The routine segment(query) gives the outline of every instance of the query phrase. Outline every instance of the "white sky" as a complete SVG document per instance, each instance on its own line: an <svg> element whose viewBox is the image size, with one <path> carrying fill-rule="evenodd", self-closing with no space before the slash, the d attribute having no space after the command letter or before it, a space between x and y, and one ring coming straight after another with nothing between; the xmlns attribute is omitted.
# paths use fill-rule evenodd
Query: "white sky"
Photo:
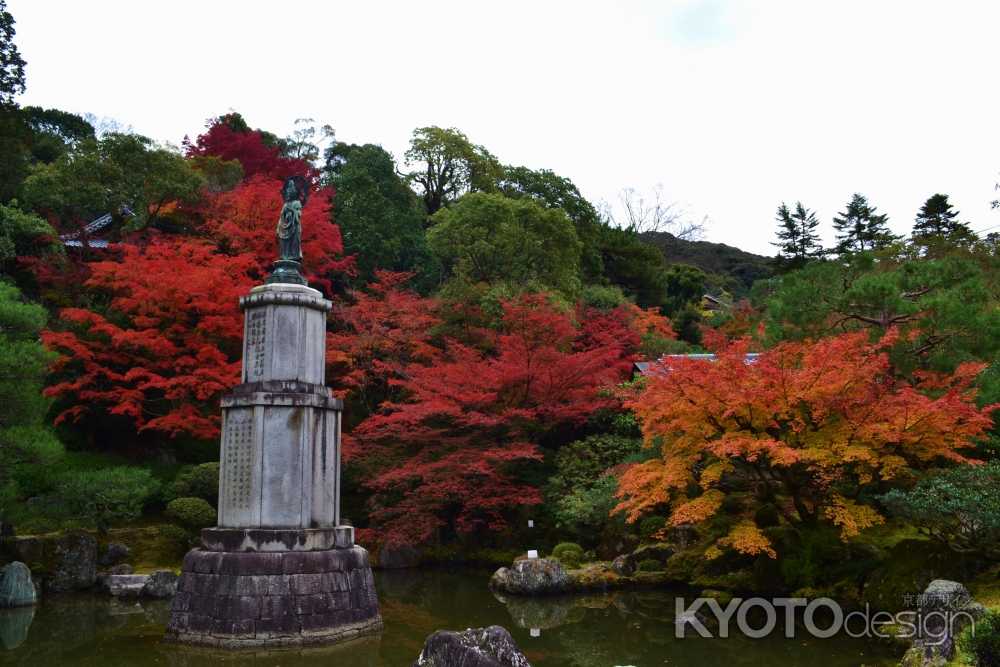
<svg viewBox="0 0 1000 667"><path fill-rule="evenodd" d="M648 189L661 182L667 197L684 203L694 216L709 215L707 239L773 255L774 212L779 202L800 200L818 211L829 235L829 220L857 190L888 215L896 232L909 231L917 208L932 193L945 191L976 231L1000 224L1000 211L989 210L1000 171L1000 4L991 0L688 0L620 2L477 1L342 2L7 0L17 28L16 42L27 63L28 91L18 102L113 117L156 139L176 143L201 131L206 119L235 108L254 126L287 135L297 117L311 117L335 127L339 141L379 143L400 158L413 128L424 125L456 126L507 163L553 170L572 179L593 202L614 201L621 187Z"/></svg>

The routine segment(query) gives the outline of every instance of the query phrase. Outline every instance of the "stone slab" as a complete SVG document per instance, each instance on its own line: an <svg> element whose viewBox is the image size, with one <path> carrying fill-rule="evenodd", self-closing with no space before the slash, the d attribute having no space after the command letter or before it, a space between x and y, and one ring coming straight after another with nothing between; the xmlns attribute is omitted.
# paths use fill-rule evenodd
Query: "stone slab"
<svg viewBox="0 0 1000 667"><path fill-rule="evenodd" d="M340 402L330 397L326 395L252 391L228 396L223 402L222 438L220 456L220 487L218 525L224 528L334 528L339 522Z"/></svg>
<svg viewBox="0 0 1000 667"><path fill-rule="evenodd" d="M319 551L337 548L342 549L354 547L354 529L350 526L338 526L333 528L301 529L229 528L206 528L201 531L201 541L205 551L220 552L272 552L295 551Z"/></svg>
<svg viewBox="0 0 1000 667"><path fill-rule="evenodd" d="M245 315L242 382L276 380L295 380L323 385L325 378L326 315L333 305L316 290L307 287L287 284L271 284L257 287L239 301Z"/></svg>

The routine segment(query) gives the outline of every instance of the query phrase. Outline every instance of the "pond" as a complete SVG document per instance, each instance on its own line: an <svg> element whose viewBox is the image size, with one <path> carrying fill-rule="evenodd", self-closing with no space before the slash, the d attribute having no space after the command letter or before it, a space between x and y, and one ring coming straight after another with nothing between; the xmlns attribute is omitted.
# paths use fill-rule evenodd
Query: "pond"
<svg viewBox="0 0 1000 667"><path fill-rule="evenodd" d="M408 667L419 653L425 638L437 629L462 629L497 624L508 628L534 667L593 667L671 665L807 665L817 667L896 664L890 648L844 637L826 640L774 637L754 640L739 636L724 639L674 638L674 591L627 591L568 598L499 600L486 589L489 572L427 570L376 572L376 578L385 626L382 636L331 648L264 652L220 652L162 643L163 631L169 615L169 602L128 602L95 595L50 596L35 608L0 611L0 665L102 665L157 665L195 667L222 664L250 664L256 667L322 665L344 667Z"/></svg>

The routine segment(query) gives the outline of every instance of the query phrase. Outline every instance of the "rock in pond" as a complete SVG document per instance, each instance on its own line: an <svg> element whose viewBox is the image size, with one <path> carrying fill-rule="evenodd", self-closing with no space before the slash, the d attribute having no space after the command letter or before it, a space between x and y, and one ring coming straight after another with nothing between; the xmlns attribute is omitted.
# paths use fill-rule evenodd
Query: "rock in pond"
<svg viewBox="0 0 1000 667"><path fill-rule="evenodd" d="M567 592L571 584L571 580L559 561L554 559L532 558L516 561L510 568L504 567L497 570L490 579L490 588L504 593L527 595L554 594Z"/></svg>
<svg viewBox="0 0 1000 667"><path fill-rule="evenodd" d="M30 570L24 563L16 561L0 568L0 608L8 608L34 605L37 601L37 594Z"/></svg>
<svg viewBox="0 0 1000 667"><path fill-rule="evenodd" d="M530 664L514 642L508 631L500 626L490 626L485 628L468 629L463 632L445 631L438 631L428 637L422 651L412 667L530 667Z"/></svg>
<svg viewBox="0 0 1000 667"><path fill-rule="evenodd" d="M157 570L150 574L142 588L141 593L144 597L159 598L163 599L167 598L171 598L176 594L179 578L175 572L168 570Z"/></svg>

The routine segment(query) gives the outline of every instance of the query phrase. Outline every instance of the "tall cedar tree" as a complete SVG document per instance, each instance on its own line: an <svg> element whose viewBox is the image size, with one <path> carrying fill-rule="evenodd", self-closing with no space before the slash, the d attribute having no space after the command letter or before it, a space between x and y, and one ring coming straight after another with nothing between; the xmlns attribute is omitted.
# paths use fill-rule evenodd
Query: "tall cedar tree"
<svg viewBox="0 0 1000 667"><path fill-rule="evenodd" d="M833 251L841 256L861 252L881 249L893 243L897 238L889 230L887 224L887 215L876 213L876 207L870 205L862 194L854 194L845 211L833 219L837 244Z"/></svg>
<svg viewBox="0 0 1000 667"><path fill-rule="evenodd" d="M615 404L615 399L600 390L626 377L640 337L636 330L668 325L661 321L651 322L652 313L625 306L608 316L588 312L581 327L571 315L552 308L545 295L535 294L504 303L501 329L496 331L492 354L450 340L436 362L409 364L396 382L406 398L387 401L381 411L360 424L354 432L368 460L380 462L380 469L371 477L371 519L385 542L423 543L438 535L494 532L506 528L512 510L542 502L539 489L518 479L517 469L541 460L540 440L548 433L582 422L595 411Z"/></svg>
<svg viewBox="0 0 1000 667"><path fill-rule="evenodd" d="M949 244L964 244L975 240L975 236L968 225L956 219L959 215L948 200L948 195L939 193L930 197L922 206L916 217L912 233L912 241L919 246L929 247L944 243Z"/></svg>
<svg viewBox="0 0 1000 667"><path fill-rule="evenodd" d="M21 56L14 42L14 37L16 33L14 26L15 22L12 15L6 10L6 0L0 0L0 107L6 107L12 105L14 96L25 91L25 78L24 67L26 63Z"/></svg>
<svg viewBox="0 0 1000 667"><path fill-rule="evenodd" d="M820 257L824 253L816 230L819 225L815 212L805 208L801 202L796 202L794 214L783 202L777 210L777 220L779 224L777 235L779 242L771 244L779 248L779 257L784 265L790 269L799 268L812 259Z"/></svg>
<svg viewBox="0 0 1000 667"><path fill-rule="evenodd" d="M991 413L997 406L977 407L974 383L983 364L963 364L951 375L921 373L912 385L892 375L888 352L894 333L873 344L865 331L810 342L784 343L762 353L753 364L746 361L748 340L739 341L720 351L715 362L678 358L654 370L645 389L630 403L641 423L646 446L659 450L660 456L628 468L621 480L619 510L632 522L647 512L668 510L670 526L700 524L717 515L727 496L752 487L763 488L788 525L826 522L838 527L844 539L883 521L877 509L863 500L872 493L933 465L973 463L963 454L992 427ZM777 556L769 540L746 513L733 521L730 532L705 553L712 558L728 547L744 554Z"/></svg>

